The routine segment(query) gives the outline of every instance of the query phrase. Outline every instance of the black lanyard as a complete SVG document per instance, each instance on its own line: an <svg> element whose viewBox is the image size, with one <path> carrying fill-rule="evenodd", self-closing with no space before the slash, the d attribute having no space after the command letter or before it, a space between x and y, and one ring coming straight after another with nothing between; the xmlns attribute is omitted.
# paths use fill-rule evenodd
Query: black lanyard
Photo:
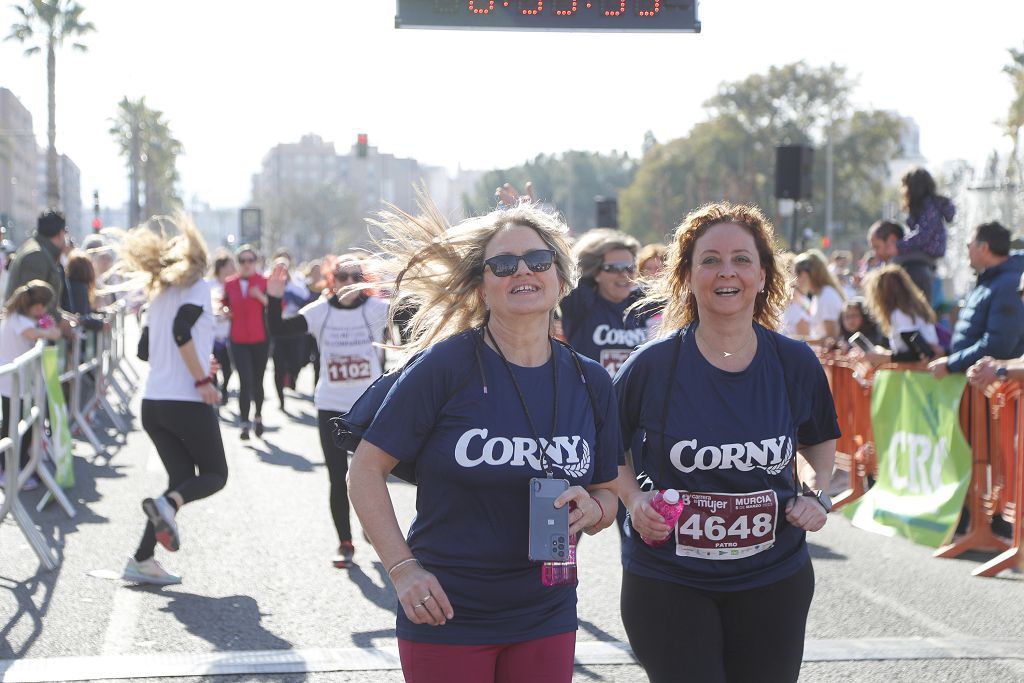
<svg viewBox="0 0 1024 683"><path fill-rule="evenodd" d="M541 440L538 433L524 397L512 368L490 330L489 327L485 327L487 334L502 360L509 374L520 401L523 410L540 452L540 459L542 468L548 478L553 478L553 472L547 456L547 448ZM556 350L552 344L551 353L551 361L553 372L553 390L554 404L551 434L551 438L547 442L548 446L552 445L557 428L558 412L558 379Z"/></svg>

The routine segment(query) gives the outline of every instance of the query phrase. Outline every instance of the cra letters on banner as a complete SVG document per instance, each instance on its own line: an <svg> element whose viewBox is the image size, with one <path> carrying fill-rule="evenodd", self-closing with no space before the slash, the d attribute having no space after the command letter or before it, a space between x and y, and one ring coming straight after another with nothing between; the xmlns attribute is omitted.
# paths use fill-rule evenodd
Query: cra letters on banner
<svg viewBox="0 0 1024 683"><path fill-rule="evenodd" d="M898 534L926 546L939 547L950 540L959 518L971 476L972 454L959 425L959 407L966 381L963 374L951 374L939 381L926 372L884 370L877 373L872 394L871 418L878 458L878 477L874 486L860 499L845 509L844 514L859 528L890 536Z"/></svg>

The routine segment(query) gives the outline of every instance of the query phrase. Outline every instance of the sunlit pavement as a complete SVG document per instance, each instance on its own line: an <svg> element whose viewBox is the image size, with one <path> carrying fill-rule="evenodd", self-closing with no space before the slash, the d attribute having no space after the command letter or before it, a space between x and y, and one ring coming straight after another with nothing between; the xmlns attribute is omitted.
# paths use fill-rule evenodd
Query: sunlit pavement
<svg viewBox="0 0 1024 683"><path fill-rule="evenodd" d="M356 566L346 572L329 564L336 543L327 507L327 481L311 403L312 373L305 369L298 384L302 395L289 394L287 416L280 412L268 372L264 440L239 441L234 399L221 411L223 435L231 470L227 487L216 496L186 507L180 515L182 551L156 555L169 571L184 576L182 585L163 588L128 587L115 578L137 543L144 521L139 500L161 491L166 478L155 452L136 420L126 446L112 451L110 459L94 458L86 444L77 444L76 518L70 520L53 504L33 517L58 550L62 564L53 572L41 571L36 558L10 520L0 527L0 672L3 681L137 678L233 681L401 681L393 634L395 600L380 562L363 539L355 516ZM835 514L824 531L811 537L818 586L810 617L802 680L809 681L1024 681L1024 577L1009 571L994 579L973 578L969 573L985 556L946 560L931 559L929 549L856 530ZM631 660L618 613L619 560L617 535L611 530L583 541L579 554L581 580L576 681L644 681L643 673ZM394 483L392 493L403 524L411 518L414 488ZM785 628L772 614L751 614L768 629ZM38 494L28 494L33 509Z"/></svg>

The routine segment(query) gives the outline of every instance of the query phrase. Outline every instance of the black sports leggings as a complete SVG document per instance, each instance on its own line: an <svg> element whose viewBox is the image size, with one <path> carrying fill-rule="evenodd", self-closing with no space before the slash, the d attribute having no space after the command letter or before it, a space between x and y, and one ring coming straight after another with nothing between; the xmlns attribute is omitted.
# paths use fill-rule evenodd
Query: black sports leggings
<svg viewBox="0 0 1024 683"><path fill-rule="evenodd" d="M218 343L214 343L213 354L221 366L222 383L220 386L221 390L226 394L228 384L232 374L232 367L231 355L228 348L228 342L222 344Z"/></svg>
<svg viewBox="0 0 1024 683"><path fill-rule="evenodd" d="M286 378L290 378L293 383L303 362L303 353L306 349L306 334L298 335L281 335L273 337L273 351L275 388L279 399L283 404L284 396L283 392Z"/></svg>
<svg viewBox="0 0 1024 683"><path fill-rule="evenodd" d="M630 645L652 683L676 683L683 681L706 683L790 683L798 680L802 660L807 616L814 590L814 572L809 559L804 567L791 576L768 586L735 592L706 591L623 572L621 599L621 614Z"/></svg>
<svg viewBox="0 0 1024 683"><path fill-rule="evenodd" d="M255 417L261 417L264 398L263 382L268 359L268 341L255 344L245 344L231 343L230 348L240 385L238 398L240 419L243 424L249 422L250 403L255 403Z"/></svg>
<svg viewBox="0 0 1024 683"><path fill-rule="evenodd" d="M209 496L223 488L227 480L228 470L215 407L199 402L143 399L141 411L142 425L154 444L168 475L169 483L164 495L175 491L179 493L186 504ZM135 556L137 562L153 557L156 542L155 533L152 523L148 522Z"/></svg>
<svg viewBox="0 0 1024 683"><path fill-rule="evenodd" d="M335 444L333 436L334 427L329 419L344 414L336 411L318 410L318 417L319 434L330 482L330 507L333 520L340 541L350 541L352 537L350 523L350 510L347 490L348 452Z"/></svg>

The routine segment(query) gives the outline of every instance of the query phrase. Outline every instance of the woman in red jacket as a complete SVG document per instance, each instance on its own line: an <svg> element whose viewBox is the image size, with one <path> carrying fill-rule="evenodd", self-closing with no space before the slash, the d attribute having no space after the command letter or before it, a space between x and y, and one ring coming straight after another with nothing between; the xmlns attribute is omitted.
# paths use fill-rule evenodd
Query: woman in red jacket
<svg viewBox="0 0 1024 683"><path fill-rule="evenodd" d="M267 302L266 291L266 278L257 271L258 255L254 247L243 244L236 253L238 272L224 280L224 306L229 309L231 318L230 351L239 378L240 386L238 397L242 440L249 440L250 429L254 430L257 438L263 435L262 410L264 397L263 379L268 360L268 343L264 320L264 308ZM249 422L250 406L255 401L254 424Z"/></svg>

